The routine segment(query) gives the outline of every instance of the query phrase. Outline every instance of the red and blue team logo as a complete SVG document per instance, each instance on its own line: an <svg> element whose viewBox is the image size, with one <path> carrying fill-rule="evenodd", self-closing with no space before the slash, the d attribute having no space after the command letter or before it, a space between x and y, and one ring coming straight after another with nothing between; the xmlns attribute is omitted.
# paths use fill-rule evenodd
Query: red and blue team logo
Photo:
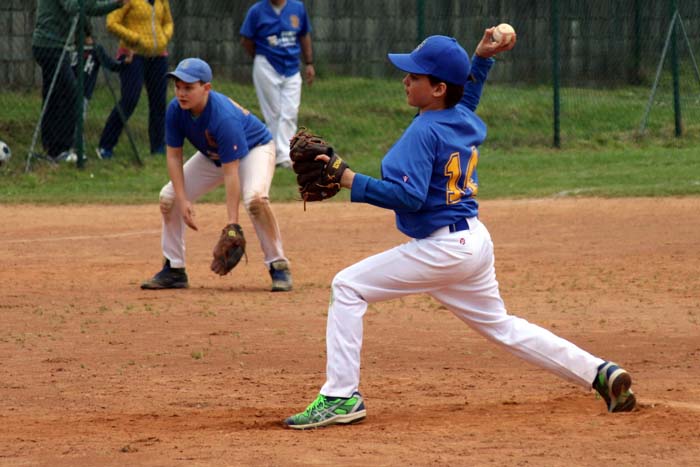
<svg viewBox="0 0 700 467"><path fill-rule="evenodd" d="M205 128L205 138L208 146L212 148L218 148L218 145L215 139L210 133L207 128L206 130Z"/></svg>
<svg viewBox="0 0 700 467"><path fill-rule="evenodd" d="M205 132L205 138L208 146L207 153L207 157L212 160L216 161L221 159L217 151L218 145L214 137L209 133L208 128Z"/></svg>

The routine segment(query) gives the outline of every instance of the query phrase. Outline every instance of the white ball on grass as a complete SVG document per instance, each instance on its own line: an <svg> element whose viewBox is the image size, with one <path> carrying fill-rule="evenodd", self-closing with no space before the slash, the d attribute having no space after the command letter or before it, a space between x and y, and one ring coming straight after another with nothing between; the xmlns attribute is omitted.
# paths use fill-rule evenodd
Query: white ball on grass
<svg viewBox="0 0 700 467"><path fill-rule="evenodd" d="M12 155L10 147L4 141L0 141L0 166L1 166L7 163L10 159Z"/></svg>

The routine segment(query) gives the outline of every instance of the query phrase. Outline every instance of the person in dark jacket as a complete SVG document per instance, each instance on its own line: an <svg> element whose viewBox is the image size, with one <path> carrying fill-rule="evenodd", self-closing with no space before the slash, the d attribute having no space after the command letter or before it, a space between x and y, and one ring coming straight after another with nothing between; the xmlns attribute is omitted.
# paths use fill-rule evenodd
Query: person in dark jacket
<svg viewBox="0 0 700 467"><path fill-rule="evenodd" d="M129 62L127 57L112 58L107 52L103 46L95 41L90 23L86 20L85 25L85 35L83 51L84 62L83 109L83 118L86 119L90 99L92 98L99 74L100 69L104 68L109 71L117 73ZM77 80L79 73L78 66L79 64L77 46L76 49L71 55L71 67Z"/></svg>
<svg viewBox="0 0 700 467"><path fill-rule="evenodd" d="M42 99L46 109L41 122L42 143L49 157L55 161L75 161L77 157L73 151L78 95L75 76L70 65L70 59L66 55L64 49L69 42L69 36L72 32L72 26L80 10L80 0L38 0L35 29L32 38L32 53L42 72ZM131 0L84 0L85 14L89 16L102 16L128 3ZM55 74L56 76L54 87L50 97L48 93Z"/></svg>

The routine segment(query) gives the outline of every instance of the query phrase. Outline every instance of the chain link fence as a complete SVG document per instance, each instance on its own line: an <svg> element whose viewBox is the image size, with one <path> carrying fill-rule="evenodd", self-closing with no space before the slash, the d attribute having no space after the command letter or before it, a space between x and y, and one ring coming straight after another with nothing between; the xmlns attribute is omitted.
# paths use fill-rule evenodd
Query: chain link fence
<svg viewBox="0 0 700 467"><path fill-rule="evenodd" d="M519 36L517 48L497 60L479 110L489 122L491 141L503 145L566 145L584 141L623 145L642 133L672 138L680 109L682 131L689 138L700 134L700 83L694 63L700 48L700 2L658 0L306 0L311 22L318 81L349 76L397 80L401 75L386 61L386 52L408 52L424 37L435 33L455 36L469 52L473 51L485 28L505 21L515 26ZM247 95L241 101L259 114L251 84L251 61L239 43L239 28L252 1L206 0L171 0L172 37L168 37L166 20L162 13L153 22L129 23L130 33L119 27L118 12L89 11L83 24L70 14L61 20L63 33L50 38L51 47L32 47L32 37L41 25L39 6L52 0L4 0L0 5L0 109L0 139L7 142L17 158L23 159L33 148L36 157L57 157L82 147L89 158L96 158L98 148L109 149L116 158L138 161L141 156L161 153L161 120L158 114L163 90L156 85L164 72L186 56L198 56L210 62L218 82L228 82ZM135 66L125 54L124 45L141 47ZM336 92L327 108L357 96ZM597 116L602 112L616 114L614 126ZM372 101L372 86L367 86L367 100ZM81 59L76 49L82 43L85 49ZM135 3L148 4L146 0L131 0ZM166 101L173 93L166 89Z"/></svg>

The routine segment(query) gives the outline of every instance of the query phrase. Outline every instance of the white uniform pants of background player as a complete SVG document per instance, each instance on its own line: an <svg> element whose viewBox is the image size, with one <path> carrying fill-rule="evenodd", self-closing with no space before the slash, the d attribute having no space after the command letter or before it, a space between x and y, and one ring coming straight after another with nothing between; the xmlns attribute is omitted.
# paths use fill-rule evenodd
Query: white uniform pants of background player
<svg viewBox="0 0 700 467"><path fill-rule="evenodd" d="M297 129L297 118L301 100L302 82L301 74L298 72L292 76L286 77L278 73L263 55L256 55L253 64L253 80L262 113L268 128L272 134L277 147L276 164L291 163L289 152L290 141Z"/></svg>
<svg viewBox="0 0 700 467"><path fill-rule="evenodd" d="M369 303L392 299L416 293L427 293L436 299L477 332L519 357L584 387L590 389L602 360L544 329L525 320L508 314L500 295L495 275L493 245L488 229L477 218L470 218L469 230L450 233L446 226L425 239L413 240L348 267L336 275L332 284L332 294L327 323L327 380L321 390L322 394L332 397L348 397L359 388L360 372L360 354L363 336L363 316Z"/></svg>
<svg viewBox="0 0 700 467"><path fill-rule="evenodd" d="M257 234L264 256L265 265L269 268L270 262L285 259L279 228L269 204L269 191L274 172L274 143L270 142L256 147L240 160L239 173L243 203ZM186 197L192 202L223 184L223 170L198 151L183 166ZM169 216L163 221L162 234L162 246L163 254L174 268L185 267L185 245L184 238L185 226L179 206L175 203ZM161 200L171 200L176 197L171 181L160 192Z"/></svg>

